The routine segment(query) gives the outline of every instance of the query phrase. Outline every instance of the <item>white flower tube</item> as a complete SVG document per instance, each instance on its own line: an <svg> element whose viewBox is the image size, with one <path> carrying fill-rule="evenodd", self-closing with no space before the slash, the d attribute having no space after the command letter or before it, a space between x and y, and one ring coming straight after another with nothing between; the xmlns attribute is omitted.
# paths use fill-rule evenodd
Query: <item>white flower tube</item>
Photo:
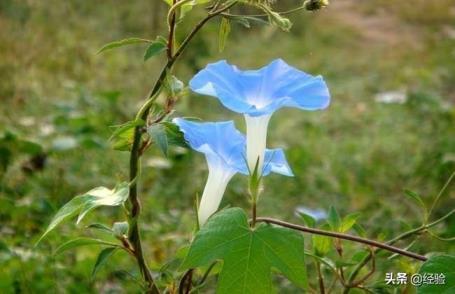
<svg viewBox="0 0 455 294"><path fill-rule="evenodd" d="M209 165L209 173L207 181L201 198L198 210L198 217L199 225L202 226L206 222L209 217L217 211L222 199L228 183L234 174L236 172L229 171L224 169L220 166L215 166L213 167Z"/></svg>
<svg viewBox="0 0 455 294"><path fill-rule="evenodd" d="M204 154L208 165L208 178L199 204L198 219L200 226L204 225L208 218L218 210L220 204L227 185L233 176L237 173L248 175L248 168L245 159L246 141L245 136L236 129L233 121L212 123L208 122L202 123L189 121L179 118L174 118L173 121L184 135L185 140L190 147L195 150ZM267 158L268 167L261 171L265 176L271 172L292 176L292 173L281 149L265 150L265 156L264 154L267 123L270 117L251 118L251 124L249 128L253 135L260 132L262 139L258 140L254 139L250 145L254 145L258 141L262 147L255 147L255 153L261 154L260 158ZM257 154L252 156L257 159Z"/></svg>
<svg viewBox="0 0 455 294"><path fill-rule="evenodd" d="M249 169L252 174L258 161L258 169L259 175L262 173L264 161L264 156L266 148L267 130L269 121L271 117L271 114L259 116L250 116L246 114L245 117L247 133L247 160Z"/></svg>

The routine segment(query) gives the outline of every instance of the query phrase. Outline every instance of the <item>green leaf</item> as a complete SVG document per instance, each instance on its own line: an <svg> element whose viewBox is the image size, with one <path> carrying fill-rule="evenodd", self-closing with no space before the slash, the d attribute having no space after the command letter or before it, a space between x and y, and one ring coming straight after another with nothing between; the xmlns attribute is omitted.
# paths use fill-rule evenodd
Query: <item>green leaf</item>
<svg viewBox="0 0 455 294"><path fill-rule="evenodd" d="M38 245L41 240L58 225L64 221L79 214L76 223L79 223L88 212L100 206L118 206L122 204L127 200L129 192L129 187L127 181L119 184L112 190L105 187L98 187L91 190L84 194L76 196L63 206L57 213L51 221L46 230L37 242L35 246Z"/></svg>
<svg viewBox="0 0 455 294"><path fill-rule="evenodd" d="M77 222L78 223L82 220L87 213L96 208L102 206L119 206L123 204L128 198L129 191L129 187L128 183L124 182L119 184L113 189L109 189L105 187L98 187L91 190L85 194L86 200L78 217Z"/></svg>
<svg viewBox="0 0 455 294"><path fill-rule="evenodd" d="M97 223L93 223L95 224L91 224L87 226L87 228L92 229L96 229L98 230L107 232L112 233L112 229L107 226L103 224Z"/></svg>
<svg viewBox="0 0 455 294"><path fill-rule="evenodd" d="M162 124L154 124L147 129L148 133L152 139L157 145L163 154L167 157L168 155L168 146L169 146L165 128Z"/></svg>
<svg viewBox="0 0 455 294"><path fill-rule="evenodd" d="M311 216L303 212L299 211L298 212L299 216L301 217L305 224L309 227L315 227L316 223L316 220Z"/></svg>
<svg viewBox="0 0 455 294"><path fill-rule="evenodd" d="M357 220L360 216L360 213L352 213L343 218L339 231L343 233L348 231L349 230L353 227Z"/></svg>
<svg viewBox="0 0 455 294"><path fill-rule="evenodd" d="M42 146L37 143L31 141L20 139L17 142L16 147L19 152L32 155L36 155L41 153L44 151L43 150Z"/></svg>
<svg viewBox="0 0 455 294"><path fill-rule="evenodd" d="M313 258L314 258L320 262L324 264L331 269L331 270L336 271L336 266L334 262L328 258L326 257L321 257L316 255L309 251L305 250L304 253L304 254Z"/></svg>
<svg viewBox="0 0 455 294"><path fill-rule="evenodd" d="M160 122L162 123L151 125L153 126L148 127L147 131L151 138L157 145L164 155L167 156L168 152L169 145L174 145L182 147L188 147L183 134L180 130L178 126L171 122Z"/></svg>
<svg viewBox="0 0 455 294"><path fill-rule="evenodd" d="M62 207L53 218L48 226L46 230L37 242L35 246L38 245L41 240L60 223L78 214L80 210L84 204L84 200L81 196L77 196L71 200Z"/></svg>
<svg viewBox="0 0 455 294"><path fill-rule="evenodd" d="M184 136L183 132L181 132L179 127L175 124L171 122L164 122L160 123L165 127L165 129L168 141L170 145L180 146L181 147L188 148L188 145L184 137Z"/></svg>
<svg viewBox="0 0 455 294"><path fill-rule="evenodd" d="M56 249L54 253L55 256L60 254L66 251L77 247L91 245L100 245L117 246L117 244L98 239L86 238L78 238L69 241L63 244Z"/></svg>
<svg viewBox="0 0 455 294"><path fill-rule="evenodd" d="M223 17L222 17L220 25L219 34L219 52L220 52L224 51L225 45L231 30L231 27L229 18Z"/></svg>
<svg viewBox="0 0 455 294"><path fill-rule="evenodd" d="M332 241L330 237L319 235L313 235L312 238L312 243L315 254L316 255L322 257L326 255L331 249ZM325 230L329 229L329 225L325 225L321 228Z"/></svg>
<svg viewBox="0 0 455 294"><path fill-rule="evenodd" d="M327 221L330 226L331 230L335 231L339 231L341 223L341 220L339 215L336 209L332 206L331 205L329 212Z"/></svg>
<svg viewBox="0 0 455 294"><path fill-rule="evenodd" d="M118 206L122 204L127 200L129 193L129 187L128 183L124 182L119 184L113 189L109 189L105 187L99 187L95 188L84 194L85 200L84 204L80 212L76 223L79 223L87 213L96 208L102 206Z"/></svg>
<svg viewBox="0 0 455 294"><path fill-rule="evenodd" d="M366 236L366 232L364 228L359 224L355 223L353 226L353 228L359 236L364 237Z"/></svg>
<svg viewBox="0 0 455 294"><path fill-rule="evenodd" d="M353 266L357 264L357 262L352 261L340 260L336 260L335 263L336 267L348 267Z"/></svg>
<svg viewBox="0 0 455 294"><path fill-rule="evenodd" d="M121 151L129 151L131 147L133 142L134 132L135 127L139 127L144 125L146 123L141 119L133 121L129 121L121 125L113 126L115 129L110 138L109 139L112 145L113 149Z"/></svg>
<svg viewBox="0 0 455 294"><path fill-rule="evenodd" d="M404 191L406 196L407 196L412 200L419 206L421 207L424 213L424 214L426 218L427 213L427 209L425 204L422 199L420 195L410 190L405 189Z"/></svg>
<svg viewBox="0 0 455 294"><path fill-rule="evenodd" d="M93 279L101 267L105 265L110 256L112 256L118 248L116 247L110 247L103 249L98 256L91 274L92 278Z"/></svg>
<svg viewBox="0 0 455 294"><path fill-rule="evenodd" d="M146 61L150 58L166 50L167 46L167 40L160 36L158 36L155 40L151 42L151 43L146 50L144 56L144 61Z"/></svg>
<svg viewBox="0 0 455 294"><path fill-rule="evenodd" d="M448 294L455 293L455 256L445 255L437 255L429 258L421 267L419 271L420 276L426 275L427 278L427 283L424 283L416 289L418 294ZM444 281L439 284L436 284L435 279L437 277L441 277L441 273L444 277ZM428 283L431 279L432 283Z"/></svg>
<svg viewBox="0 0 455 294"><path fill-rule="evenodd" d="M357 252L352 256L351 260L356 263L358 263L362 262L365 257L370 254L370 251L362 250Z"/></svg>
<svg viewBox="0 0 455 294"><path fill-rule="evenodd" d="M187 3L186 3L181 6L180 15L180 19L184 18L188 12L190 12L194 6L204 4L209 2L212 0L192 0Z"/></svg>
<svg viewBox="0 0 455 294"><path fill-rule="evenodd" d="M223 260L223 265L218 280L217 293L272 293L271 269L273 268L279 271L300 288L306 288L308 283L304 261L304 239L300 234L292 230L261 223L252 230L249 226L247 216L243 210L238 208L231 208L223 210L212 216L196 235L192 243L188 254L180 268L185 269L206 266L217 260Z"/></svg>
<svg viewBox="0 0 455 294"><path fill-rule="evenodd" d="M96 53L98 54L116 48L128 45L144 43L151 43L152 41L147 39L137 38L132 37L134 38L129 38L117 41L112 42L105 45Z"/></svg>

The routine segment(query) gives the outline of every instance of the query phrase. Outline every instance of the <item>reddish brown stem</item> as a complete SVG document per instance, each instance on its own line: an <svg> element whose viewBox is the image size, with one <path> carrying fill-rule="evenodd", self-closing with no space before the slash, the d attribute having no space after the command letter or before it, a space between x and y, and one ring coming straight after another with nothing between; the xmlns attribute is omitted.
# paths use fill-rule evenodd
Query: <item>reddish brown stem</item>
<svg viewBox="0 0 455 294"><path fill-rule="evenodd" d="M386 250L405 256L413 258L418 260L425 261L428 259L426 257L409 251L376 241L352 235L334 232L313 228L306 227L266 217L258 217L255 222L263 222L270 223L289 228L300 231L314 234L327 236L336 238L343 239L365 244Z"/></svg>

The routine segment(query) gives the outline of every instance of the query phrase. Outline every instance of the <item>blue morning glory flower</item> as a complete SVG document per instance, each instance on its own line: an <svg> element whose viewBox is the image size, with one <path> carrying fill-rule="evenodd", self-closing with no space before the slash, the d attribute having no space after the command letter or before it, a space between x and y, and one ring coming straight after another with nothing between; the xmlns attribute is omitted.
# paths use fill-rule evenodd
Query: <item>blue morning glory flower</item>
<svg viewBox="0 0 455 294"><path fill-rule="evenodd" d="M246 144L245 136L235 128L233 121L221 122L196 122L190 121L180 118L176 118L172 120L180 129L183 133L185 139L192 149L205 154L209 171L208 179L202 195L198 212L198 218L201 225L217 210L221 201L227 185L231 178L237 173L248 175L249 171L245 158ZM263 176L267 175L271 172L279 173L288 176L293 176L282 149L265 150L265 159L266 163L262 170Z"/></svg>
<svg viewBox="0 0 455 294"><path fill-rule="evenodd" d="M247 70L243 71L223 60L209 65L193 77L189 84L191 89L197 93L217 97L224 106L233 111L244 114L247 128L247 159L249 168L253 170L258 161L260 170L263 165L268 123L273 113L283 107L291 107L306 110L316 110L326 108L330 102L330 95L326 84L321 76L313 76L290 66L281 59L277 59L259 70Z"/></svg>

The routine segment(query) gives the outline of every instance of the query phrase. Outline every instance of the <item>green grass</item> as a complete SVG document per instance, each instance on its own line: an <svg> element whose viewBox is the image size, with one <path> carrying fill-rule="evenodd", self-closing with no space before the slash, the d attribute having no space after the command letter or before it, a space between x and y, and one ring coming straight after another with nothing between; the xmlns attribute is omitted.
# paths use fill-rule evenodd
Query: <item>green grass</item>
<svg viewBox="0 0 455 294"><path fill-rule="evenodd" d="M454 94L455 65L453 61L455 41L445 34L444 28L453 24L448 1L419 1L417 6L382 0L357 5L347 13L334 5L320 13L305 13L293 16L294 28L289 35L269 27L255 26L250 31L236 25L224 52L218 52L217 23L211 24L193 43L176 69L177 74L184 82L208 62L225 59L244 68L259 67L278 57L310 73L323 75L331 89L332 101L330 108L322 112L280 111L272 118L268 144L273 147L284 147L296 177L288 178L272 175L265 180L266 189L259 204L259 214L295 221L294 210L299 205L327 209L333 204L342 214L361 212L360 222L372 238L386 238L397 235L409 226L418 226L422 218L419 210L403 193L404 188L417 191L428 206L455 168ZM26 173L22 167L30 165L30 153L14 152L6 170L0 171L0 289L2 293L49 291L53 292L88 293L121 289L132 292L139 290L120 270L128 270L138 274L134 264L120 252L95 281L90 281L90 274L97 252L93 248L76 250L54 258L49 254L63 241L87 232L82 228L93 221L109 224L122 219L122 213L114 209L102 209L90 215L79 228L69 224L61 227L37 249L31 248L57 209L74 196L99 185L110 186L127 178L128 153L111 150L108 140L111 126L125 122L131 118L153 83L162 61L156 59L142 63L143 47L124 48L100 55L94 54L105 42L134 36L153 39L162 29L152 28L151 14L156 4L149 2L126 3L110 0L95 4L78 1L54 1L52 5L43 1L5 1L0 4L0 134L7 131L40 144L48 157L44 169ZM172 257L178 247L189 241L194 217L191 207L196 193L201 193L207 172L203 156L186 150L173 150L167 160L157 150L150 150L144 157L141 190L146 253L155 270ZM178 114L212 120L235 119L238 127L244 129L243 119L225 110L214 98L191 95L178 102ZM345 19L350 12L364 19L378 16L384 9L398 24L395 31L385 31L389 42L375 37L384 33L380 28L362 27ZM228 189L223 205L248 207L245 178L236 176ZM441 242L424 236L411 249L423 253L434 251L455 252L454 244ZM374 97L378 92L406 90L408 98L406 104L379 104ZM395 263L382 261L375 279L382 280L384 271L398 271L417 264L401 258ZM453 189L449 188L434 212L435 217L443 215L454 204ZM435 229L445 236L454 236L454 219ZM182 25L183 31L201 15L200 11ZM347 254L352 254L357 246L345 244ZM415 39L399 38L410 29ZM7 153L0 153L3 162Z"/></svg>

